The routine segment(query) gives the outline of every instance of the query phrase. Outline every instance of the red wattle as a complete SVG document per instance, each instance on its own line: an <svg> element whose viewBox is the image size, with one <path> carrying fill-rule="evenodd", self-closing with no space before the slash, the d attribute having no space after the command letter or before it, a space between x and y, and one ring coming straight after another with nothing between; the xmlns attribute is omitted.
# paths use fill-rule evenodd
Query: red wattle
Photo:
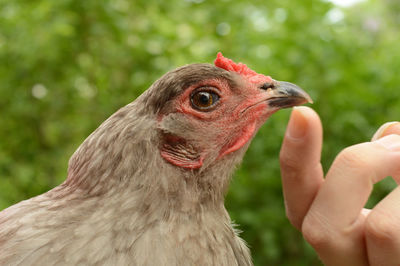
<svg viewBox="0 0 400 266"><path fill-rule="evenodd" d="M244 128L239 136L232 144L225 148L221 149L220 154L218 158L220 158L243 147L252 137L253 136L256 129L256 122L254 121Z"/></svg>

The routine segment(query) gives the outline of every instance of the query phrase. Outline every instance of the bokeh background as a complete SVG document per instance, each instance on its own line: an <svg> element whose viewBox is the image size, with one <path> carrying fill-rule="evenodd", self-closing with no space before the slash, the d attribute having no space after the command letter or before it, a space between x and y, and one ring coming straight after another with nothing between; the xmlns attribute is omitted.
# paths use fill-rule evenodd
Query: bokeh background
<svg viewBox="0 0 400 266"><path fill-rule="evenodd" d="M400 119L400 0L333 1L311 0L294 1L284 0L243 1L175 0L164 1L150 0L56 0L0 0L0 209L46 191L59 184L65 179L68 159L81 142L104 120L119 108L133 100L166 71L185 64L196 62L212 62L218 51L233 59L247 64L256 71L298 84L310 93L315 102L312 106L321 116L324 127L323 167L326 171L337 153L346 146L369 140L375 130L384 122ZM255 265L320 265L314 252L291 226L285 216L278 163L278 154L290 110L282 110L273 116L257 135L233 179L226 203L231 216L243 231L242 236L251 246ZM387 179L376 186L368 206L372 206L393 188L394 182Z"/></svg>

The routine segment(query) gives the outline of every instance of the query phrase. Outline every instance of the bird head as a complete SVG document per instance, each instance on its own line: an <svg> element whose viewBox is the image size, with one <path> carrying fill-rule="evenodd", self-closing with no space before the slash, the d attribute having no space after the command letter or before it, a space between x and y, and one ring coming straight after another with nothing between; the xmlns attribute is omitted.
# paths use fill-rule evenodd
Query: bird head
<svg viewBox="0 0 400 266"><path fill-rule="evenodd" d="M259 128L272 114L280 109L311 102L310 97L296 85L287 82L277 81L268 76L258 74L243 64L237 64L219 54L214 64L190 64L168 72L158 80L136 100L117 111L87 138L70 159L67 179L65 185L69 188L79 188L92 194L99 194L109 191L119 191L131 186L145 195L164 193L182 199L184 193L192 198L197 194L201 198L222 199L228 185L234 166L240 162L251 140ZM191 193L186 193L191 185ZM119 189L109 189L115 187Z"/></svg>
<svg viewBox="0 0 400 266"><path fill-rule="evenodd" d="M185 66L170 73L160 80L161 85L181 86L169 91L180 91L174 97L159 109L157 118L161 135L160 154L168 163L183 169L195 169L204 170L210 166L243 153L259 128L272 114L280 109L302 104L311 101L310 97L304 91L294 84L287 82L277 81L268 76L257 73L241 63L236 64L219 53L213 65L205 64L194 64Z"/></svg>

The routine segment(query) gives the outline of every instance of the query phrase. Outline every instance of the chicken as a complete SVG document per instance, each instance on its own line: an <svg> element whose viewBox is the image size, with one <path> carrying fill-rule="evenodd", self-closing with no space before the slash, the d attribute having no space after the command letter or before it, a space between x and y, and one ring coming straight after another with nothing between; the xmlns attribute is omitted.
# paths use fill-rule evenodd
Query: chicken
<svg viewBox="0 0 400 266"><path fill-rule="evenodd" d="M279 82L251 70L244 64L237 64L219 54L214 64L191 64L172 70L159 79L145 92L133 102L120 109L97 128L83 143L71 157L66 181L46 193L9 207L0 213L0 265L230 265L252 265L249 249L233 227L229 216L224 206L224 199L234 167L240 162L253 136L270 115L282 108L290 107L311 101L309 96L297 86L287 82Z"/></svg>

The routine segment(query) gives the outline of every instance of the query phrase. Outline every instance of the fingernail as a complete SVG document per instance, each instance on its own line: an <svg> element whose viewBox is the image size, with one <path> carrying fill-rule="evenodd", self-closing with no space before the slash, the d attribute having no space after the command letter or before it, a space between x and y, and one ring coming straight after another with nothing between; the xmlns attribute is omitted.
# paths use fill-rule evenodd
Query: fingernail
<svg viewBox="0 0 400 266"><path fill-rule="evenodd" d="M307 125L307 121L302 112L303 107L294 107L292 112L288 126L287 134L287 137L294 139L300 139L304 137L306 133Z"/></svg>
<svg viewBox="0 0 400 266"><path fill-rule="evenodd" d="M373 136L371 140L371 141L375 141L382 137L382 136L386 134L384 133L389 131L388 130L395 126L399 126L400 128L400 122L395 121L393 122L388 122L381 126L378 130Z"/></svg>
<svg viewBox="0 0 400 266"><path fill-rule="evenodd" d="M400 135L390 135L383 137L375 141L373 141L381 145L387 149L393 151L400 151Z"/></svg>

